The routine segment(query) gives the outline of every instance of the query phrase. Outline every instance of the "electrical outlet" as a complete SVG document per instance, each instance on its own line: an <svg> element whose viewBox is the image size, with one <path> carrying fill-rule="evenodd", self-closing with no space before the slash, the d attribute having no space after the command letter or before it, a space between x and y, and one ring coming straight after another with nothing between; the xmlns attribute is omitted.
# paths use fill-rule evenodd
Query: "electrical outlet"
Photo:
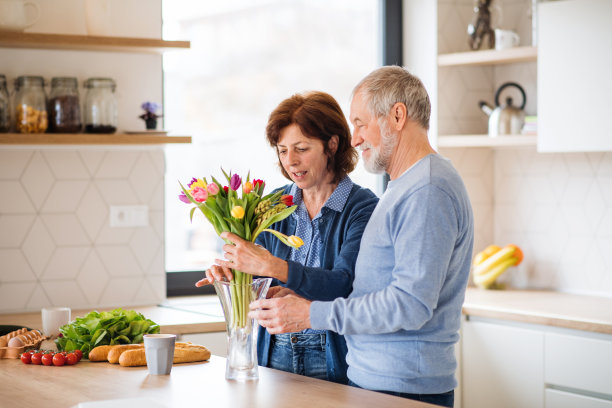
<svg viewBox="0 0 612 408"><path fill-rule="evenodd" d="M110 209L110 220L109 218L110 227L114 228L129 227L143 227L149 225L148 218L148 206L136 205L131 206L111 206Z"/></svg>

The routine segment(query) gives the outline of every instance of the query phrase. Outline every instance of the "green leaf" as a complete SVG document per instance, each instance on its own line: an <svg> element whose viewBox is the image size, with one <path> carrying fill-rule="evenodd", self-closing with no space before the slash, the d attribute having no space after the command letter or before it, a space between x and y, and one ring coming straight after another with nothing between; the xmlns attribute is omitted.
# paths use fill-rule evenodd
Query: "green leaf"
<svg viewBox="0 0 612 408"><path fill-rule="evenodd" d="M297 206L296 205L286 208L280 212L262 222L260 226L256 230L252 237L252 240L255 240L260 233L276 222L283 220L296 210Z"/></svg>

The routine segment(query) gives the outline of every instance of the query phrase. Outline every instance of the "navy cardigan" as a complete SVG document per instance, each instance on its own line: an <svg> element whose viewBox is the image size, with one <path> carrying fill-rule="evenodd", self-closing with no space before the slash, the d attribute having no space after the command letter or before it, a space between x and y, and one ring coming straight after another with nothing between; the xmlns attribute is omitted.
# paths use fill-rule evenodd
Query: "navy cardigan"
<svg viewBox="0 0 612 408"><path fill-rule="evenodd" d="M362 235L366 225L378 201L376 195L369 190L354 184L341 213L327 208L323 207L319 225L322 244L320 256L320 267L314 268L289 260L290 248L282 243L270 233L263 233L255 240L275 256L288 261L288 280L285 285L273 278L272 286L281 284L291 289L301 296L311 300L329 301L339 297L346 297L351 293L354 276L354 269ZM347 347L343 336L327 330L326 335L326 354L328 380L345 384L348 382L346 357ZM259 365L268 366L271 341L271 336L264 328L259 327L257 347ZM290 216L271 227L287 235L295 235L296 220ZM282 188L287 195L291 189L291 184Z"/></svg>

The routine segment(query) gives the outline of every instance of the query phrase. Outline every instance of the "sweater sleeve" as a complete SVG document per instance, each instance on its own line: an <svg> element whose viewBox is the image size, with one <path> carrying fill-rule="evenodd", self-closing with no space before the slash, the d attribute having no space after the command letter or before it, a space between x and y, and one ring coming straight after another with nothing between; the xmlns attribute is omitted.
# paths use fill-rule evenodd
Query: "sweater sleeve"
<svg viewBox="0 0 612 408"><path fill-rule="evenodd" d="M332 269L307 267L297 262L288 261L289 271L286 286L305 298L312 300L332 300L339 297L346 297L351 293L354 276L354 270L362 236L367 223L378 201L376 197L370 193L366 198L361 197L355 198L357 202L351 210L347 225L344 231L332 231L330 235L335 235L334 239L343 239L339 252L335 255ZM329 242L323 243L327 251L333 250Z"/></svg>
<svg viewBox="0 0 612 408"><path fill-rule="evenodd" d="M389 333L401 330L418 330L433 316L446 275L458 232L457 214L451 198L446 193L434 186L429 185L417 191L386 214L384 230L390 234L392 249L388 256L394 256L394 263L388 285L379 290L357 297L346 299L339 298L331 302L313 302L310 307L311 323L313 329L328 329L341 334L368 334ZM372 257L388 255L371 253L365 248L365 255ZM368 274L367 270L359 269L358 274Z"/></svg>

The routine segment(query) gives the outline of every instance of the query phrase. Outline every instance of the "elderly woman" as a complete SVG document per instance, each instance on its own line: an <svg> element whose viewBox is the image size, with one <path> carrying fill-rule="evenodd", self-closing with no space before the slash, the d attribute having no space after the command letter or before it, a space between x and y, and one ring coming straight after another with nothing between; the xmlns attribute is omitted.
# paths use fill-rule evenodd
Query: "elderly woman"
<svg viewBox="0 0 612 408"><path fill-rule="evenodd" d="M267 141L277 152L281 171L292 183L283 187L284 194L291 194L298 209L290 216L273 227L286 235L297 235L303 239L304 245L297 249L288 248L270 234L260 234L255 245L229 233L221 234L234 245L223 245L225 260L216 260L217 264L206 271L206 278L198 282L197 286L232 277L229 267L254 275L274 278L268 297L293 293L311 300L332 300L338 297L347 297L352 290L355 263L363 231L378 200L372 192L353 183L348 175L355 167L359 156L350 143L351 136L348 124L339 105L333 97L323 92L310 92L295 95L283 101L270 115L266 130ZM344 338L334 332L309 329L301 332L278 335L271 335L260 327L258 346L258 360L260 365L294 373L343 383L347 383L346 344Z"/></svg>

